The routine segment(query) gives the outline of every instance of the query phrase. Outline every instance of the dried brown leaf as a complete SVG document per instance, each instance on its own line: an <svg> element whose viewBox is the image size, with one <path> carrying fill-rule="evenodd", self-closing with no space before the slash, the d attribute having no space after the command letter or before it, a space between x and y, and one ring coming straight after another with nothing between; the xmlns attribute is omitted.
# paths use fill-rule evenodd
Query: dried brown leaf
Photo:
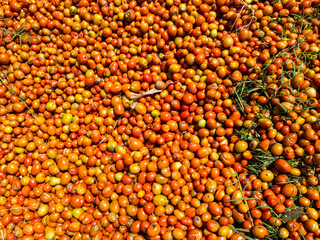
<svg viewBox="0 0 320 240"><path fill-rule="evenodd" d="M118 121L122 119L123 117L123 115L119 116L119 117L115 122L113 129L113 131L116 127L118 123ZM105 138L104 139L100 141L98 145L99 145L105 141L108 137L110 134L107 134Z"/></svg>
<svg viewBox="0 0 320 240"><path fill-rule="evenodd" d="M304 208L302 207L298 207L294 209L289 212L284 216L283 215L282 219L284 222L289 222L299 218L305 215L306 214Z"/></svg>
<svg viewBox="0 0 320 240"><path fill-rule="evenodd" d="M166 82L166 84L164 88L163 89L159 89L153 88L144 93L140 94L135 93L131 92L130 91L131 96L130 99L133 100L137 100L141 98L142 97L146 96L151 95L162 92L164 90L170 85L176 83L176 81L174 82ZM134 109L137 104L137 102L133 102L130 107L133 109Z"/></svg>

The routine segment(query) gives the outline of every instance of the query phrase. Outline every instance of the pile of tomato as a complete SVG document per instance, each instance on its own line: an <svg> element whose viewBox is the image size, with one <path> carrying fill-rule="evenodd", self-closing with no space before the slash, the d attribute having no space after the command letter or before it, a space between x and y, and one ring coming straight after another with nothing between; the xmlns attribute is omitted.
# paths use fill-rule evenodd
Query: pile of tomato
<svg viewBox="0 0 320 240"><path fill-rule="evenodd" d="M320 240L320 186L320 0L314 0L25 0L2 0L0 4L0 240L47 240L145 240L255 240L259 239Z"/></svg>

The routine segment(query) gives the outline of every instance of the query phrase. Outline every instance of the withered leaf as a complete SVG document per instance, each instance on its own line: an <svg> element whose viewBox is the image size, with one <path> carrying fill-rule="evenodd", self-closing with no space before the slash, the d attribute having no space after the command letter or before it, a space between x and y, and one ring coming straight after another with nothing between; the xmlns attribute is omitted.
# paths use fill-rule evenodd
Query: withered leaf
<svg viewBox="0 0 320 240"><path fill-rule="evenodd" d="M131 96L130 99L133 100L137 100L141 98L142 97L154 94L159 93L166 89L169 85L176 83L176 81L174 82L166 82L166 84L164 88L163 89L159 89L153 88L144 93L140 94L135 93L131 92L130 91ZM134 109L137 104L137 102L133 102L130 107L133 109Z"/></svg>
<svg viewBox="0 0 320 240"><path fill-rule="evenodd" d="M302 207L298 207L294 209L289 212L284 216L283 215L282 219L284 222L289 222L299 218L305 215L306 214L304 208Z"/></svg>

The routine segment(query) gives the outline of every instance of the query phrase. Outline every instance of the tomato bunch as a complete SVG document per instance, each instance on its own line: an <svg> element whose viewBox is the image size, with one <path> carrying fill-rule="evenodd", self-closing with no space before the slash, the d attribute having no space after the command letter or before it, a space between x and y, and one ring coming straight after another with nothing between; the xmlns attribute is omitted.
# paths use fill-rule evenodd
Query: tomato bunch
<svg viewBox="0 0 320 240"><path fill-rule="evenodd" d="M320 24L320 0L253 1L249 0L161 0L154 1L134 0L3 0L0 5L0 235L2 239L45 240L87 240L91 239L166 240L233 240L256 239L319 240L320 188L320 126L319 122L320 54L319 28Z"/></svg>

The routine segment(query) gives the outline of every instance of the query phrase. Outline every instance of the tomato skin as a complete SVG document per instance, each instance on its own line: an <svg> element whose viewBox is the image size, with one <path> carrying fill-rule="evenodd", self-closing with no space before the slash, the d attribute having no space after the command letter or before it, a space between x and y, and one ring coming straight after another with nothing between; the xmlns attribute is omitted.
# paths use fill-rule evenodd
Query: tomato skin
<svg viewBox="0 0 320 240"><path fill-rule="evenodd" d="M95 81L93 77L87 77L85 80L85 85L89 87L90 87L94 86L95 82Z"/></svg>
<svg viewBox="0 0 320 240"><path fill-rule="evenodd" d="M116 105L115 103L114 110L115 114L119 116L122 115L123 115L123 114L125 110L125 109L122 103L117 103Z"/></svg>
<svg viewBox="0 0 320 240"><path fill-rule="evenodd" d="M12 107L15 112L20 113L24 111L25 107L23 104L24 103L19 103L21 102L17 103L14 103Z"/></svg>
<svg viewBox="0 0 320 240"><path fill-rule="evenodd" d="M283 152L283 148L282 144L277 143L273 145L272 145L270 149L271 153L275 156L281 156Z"/></svg>
<svg viewBox="0 0 320 240"><path fill-rule="evenodd" d="M0 64L3 65L8 65L10 63L10 59L8 54L4 53L1 53L0 56Z"/></svg>
<svg viewBox="0 0 320 240"><path fill-rule="evenodd" d="M291 171L291 167L289 163L286 160L282 159L278 159L275 163L275 168L279 171L285 173L289 173Z"/></svg>
<svg viewBox="0 0 320 240"><path fill-rule="evenodd" d="M203 232L197 229L193 229L195 230L192 230L188 233L187 238L189 240L201 240L203 235L202 233Z"/></svg>
<svg viewBox="0 0 320 240"><path fill-rule="evenodd" d="M320 194L318 190L316 189L310 189L310 187L307 191L307 194L306 195L309 199L317 201L320 199Z"/></svg>
<svg viewBox="0 0 320 240"><path fill-rule="evenodd" d="M282 239L287 239L288 238L290 233L289 232L286 228L282 227L279 231L278 236Z"/></svg>
<svg viewBox="0 0 320 240"><path fill-rule="evenodd" d="M231 238L231 240L245 240L245 238L239 234L238 233L234 234Z"/></svg>
<svg viewBox="0 0 320 240"><path fill-rule="evenodd" d="M304 225L305 225L306 229L310 231L310 232L314 232L318 231L319 227L319 226L318 222L314 221L316 220L310 219L306 221Z"/></svg>
<svg viewBox="0 0 320 240"><path fill-rule="evenodd" d="M87 55L88 54L78 54L77 59L78 60L80 64L86 64L87 63L89 59Z"/></svg>
<svg viewBox="0 0 320 240"><path fill-rule="evenodd" d="M269 196L267 199L267 201L268 205L272 207L276 206L279 202L277 197L275 196Z"/></svg>
<svg viewBox="0 0 320 240"><path fill-rule="evenodd" d="M33 1L25 0L0 4L0 29L2 33L0 55L0 74L3 81L0 87L0 215L7 239L31 239L34 232L36 239L72 238L82 239L141 240L179 239L188 240L244 240L243 235L232 231L232 225L247 229L244 234L256 239L265 239L269 234L265 224L277 227L278 235L273 238L298 239L302 236L308 240L319 237L320 231L318 226L320 203L319 181L320 151L320 125L317 121L319 108L320 67L318 31L319 21L309 13L315 13L319 0L292 0L256 2L250 7L241 0L143 1L73 0ZM277 217L296 204L306 209L306 215L286 224ZM301 32L292 20L293 15L310 15L310 26L304 23ZM273 161L264 161L262 169L252 170L258 153L272 155ZM310 61L304 62L303 53L310 55ZM295 76L290 75L297 66L301 66ZM241 84L245 91L238 95Z"/></svg>
<svg viewBox="0 0 320 240"><path fill-rule="evenodd" d="M83 206L84 202L84 197L79 195L74 195L71 197L70 204L71 206L75 208L79 208Z"/></svg>
<svg viewBox="0 0 320 240"><path fill-rule="evenodd" d="M240 141L235 144L235 148L236 152L240 153L246 151L248 147L248 143L244 141Z"/></svg>
<svg viewBox="0 0 320 240"><path fill-rule="evenodd" d="M220 206L216 203L210 203L209 206L209 210L214 216L218 216L222 215L222 210Z"/></svg>
<svg viewBox="0 0 320 240"><path fill-rule="evenodd" d="M3 216L2 219L2 223L5 227L6 226L11 222L12 218L10 214L7 214Z"/></svg>
<svg viewBox="0 0 320 240"><path fill-rule="evenodd" d="M286 184L286 181L287 183L289 179L287 175L283 174L276 176L275 179L276 184L281 186Z"/></svg>
<svg viewBox="0 0 320 240"><path fill-rule="evenodd" d="M269 235L269 234L266 228L262 226L254 226L253 229L253 233L255 237L260 238L264 238Z"/></svg>
<svg viewBox="0 0 320 240"><path fill-rule="evenodd" d="M261 172L260 175L260 179L265 182L271 182L274 178L274 174L269 170L265 170Z"/></svg>
<svg viewBox="0 0 320 240"><path fill-rule="evenodd" d="M297 189L296 185L292 184L286 184L282 187L281 191L284 196L289 197L294 197L296 196L298 192L298 187Z"/></svg>
<svg viewBox="0 0 320 240"><path fill-rule="evenodd" d="M220 157L222 161L225 165L230 166L234 164L235 162L235 158L232 154L227 152L223 152Z"/></svg>
<svg viewBox="0 0 320 240"><path fill-rule="evenodd" d="M138 139L137 138L133 138L133 137L129 139L129 145L130 149L132 149L134 151L140 150L143 146L142 142Z"/></svg>

